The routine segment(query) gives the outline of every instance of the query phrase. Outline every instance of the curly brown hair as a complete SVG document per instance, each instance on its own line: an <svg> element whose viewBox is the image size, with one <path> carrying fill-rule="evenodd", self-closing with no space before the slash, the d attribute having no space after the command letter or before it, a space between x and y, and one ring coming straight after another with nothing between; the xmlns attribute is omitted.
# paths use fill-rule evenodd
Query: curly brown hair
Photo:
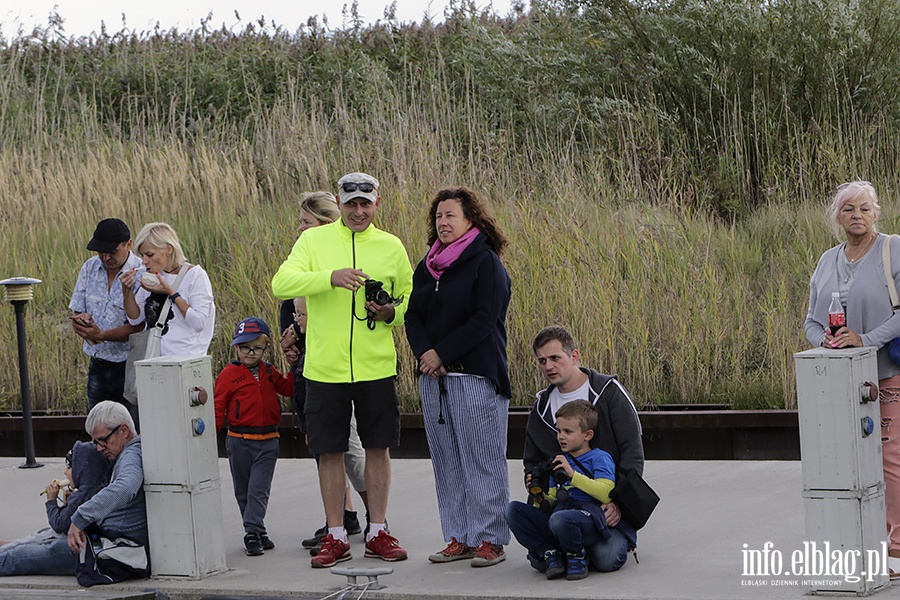
<svg viewBox="0 0 900 600"><path fill-rule="evenodd" d="M446 200L455 199L460 202L465 218L486 235L489 244L499 257L509 242L502 230L488 209L485 201L477 192L465 187L441 189L432 201L429 209L427 226L429 232L428 243L430 247L438 238L438 234L435 221L438 204Z"/></svg>

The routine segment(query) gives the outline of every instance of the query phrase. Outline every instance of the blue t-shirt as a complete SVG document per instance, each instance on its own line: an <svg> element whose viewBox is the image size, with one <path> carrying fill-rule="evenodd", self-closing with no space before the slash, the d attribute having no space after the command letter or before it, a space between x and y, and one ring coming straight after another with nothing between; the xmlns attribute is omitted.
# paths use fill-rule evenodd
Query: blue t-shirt
<svg viewBox="0 0 900 600"><path fill-rule="evenodd" d="M592 479L606 479L615 482L615 464L610 454L599 448L594 448L577 458L587 472L581 469L570 455L566 454L566 458L576 473L580 473ZM578 504L589 502L594 502L599 505L600 501L581 490L571 485L571 482L567 482L563 485L569 493L569 501Z"/></svg>

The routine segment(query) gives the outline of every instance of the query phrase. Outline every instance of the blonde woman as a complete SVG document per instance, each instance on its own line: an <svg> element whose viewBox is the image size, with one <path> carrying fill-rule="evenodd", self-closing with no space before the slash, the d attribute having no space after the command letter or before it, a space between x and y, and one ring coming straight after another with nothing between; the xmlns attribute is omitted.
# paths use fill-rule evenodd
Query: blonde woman
<svg viewBox="0 0 900 600"><path fill-rule="evenodd" d="M206 356L212 338L216 311L209 277L201 266L188 264L176 233L170 225L163 223L149 223L143 227L134 240L134 247L141 258L144 270L139 274L135 268L120 275L126 313L131 324L136 325L144 321L147 327L154 327L161 317L165 325L161 339L160 356ZM173 287L183 265L187 270L176 291ZM171 301L168 315L159 315L167 298ZM135 282L140 282L140 288L135 293L131 292Z"/></svg>
<svg viewBox="0 0 900 600"><path fill-rule="evenodd" d="M300 206L299 227L300 234L310 228L335 222L340 218L340 212L337 205L337 200L331 193L323 191L301 193L299 202ZM282 303L280 315L280 323L282 334L281 344L283 349L286 350L295 343L304 344L297 331L293 326L294 320L294 307L293 300L286 300Z"/></svg>

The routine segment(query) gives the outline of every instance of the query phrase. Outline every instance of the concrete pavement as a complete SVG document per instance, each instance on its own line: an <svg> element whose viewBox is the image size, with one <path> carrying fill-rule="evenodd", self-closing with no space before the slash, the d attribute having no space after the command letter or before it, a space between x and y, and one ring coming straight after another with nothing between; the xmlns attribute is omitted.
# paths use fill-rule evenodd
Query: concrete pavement
<svg viewBox="0 0 900 600"><path fill-rule="evenodd" d="M632 557L618 573L593 573L582 581L548 580L527 565L524 550L514 540L507 548L508 560L490 568L474 569L466 562L430 564L426 556L444 547L438 517L431 464L429 460L394 460L389 516L392 532L411 555L405 562L389 563L364 558L361 535L351 536L353 560L340 564L344 567L392 566L395 573L380 577L385 589L366 592L365 597L417 599L523 598L684 599L764 599L801 598L808 590L802 582L810 577L743 577L743 549L762 550L767 542L787 558L802 547L805 537L800 462L686 461L648 461L645 476L663 500L640 536L637 564ZM324 520L312 459L283 459L278 462L267 519L268 532L278 547L260 557L248 557L243 553L242 530L226 460L220 460L222 500L228 572L199 580L151 579L89 590L90 597L134 597L143 591L156 591L168 598L234 598L239 597L322 598L341 588L344 580L325 569L310 569L308 552L300 548L300 540L310 535ZM18 469L21 459L0 458L0 539L21 537L46 524L42 500L38 495L48 481L62 472L62 458L40 458L47 465L40 469ZM73 577L25 577L0 578L0 598L68 597L79 588ZM510 486L513 498L523 499L520 461L510 461ZM879 598L900 598L900 585L878 593Z"/></svg>

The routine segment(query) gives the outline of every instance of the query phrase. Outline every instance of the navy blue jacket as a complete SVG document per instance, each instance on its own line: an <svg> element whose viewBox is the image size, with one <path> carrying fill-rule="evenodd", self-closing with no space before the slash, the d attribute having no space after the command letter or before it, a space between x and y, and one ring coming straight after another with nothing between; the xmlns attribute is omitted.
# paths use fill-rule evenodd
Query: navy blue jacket
<svg viewBox="0 0 900 600"><path fill-rule="evenodd" d="M71 522L71 516L78 508L82 504L89 499L107 484L112 465L93 443L76 441L72 451L72 486L77 490L68 496L65 505L59 506L56 500L48 500L45 504L49 523L53 530L64 535L68 532Z"/></svg>
<svg viewBox="0 0 900 600"><path fill-rule="evenodd" d="M511 397L506 348L507 339L505 321L511 294L511 281L499 258L490 246L486 235L482 232L463 252L459 259L444 271L440 280L436 281L426 267L424 259L418 264L413 276L413 287L405 320L406 334L416 359L429 349L434 349L448 371L482 376L491 381L499 395L507 398Z"/></svg>

